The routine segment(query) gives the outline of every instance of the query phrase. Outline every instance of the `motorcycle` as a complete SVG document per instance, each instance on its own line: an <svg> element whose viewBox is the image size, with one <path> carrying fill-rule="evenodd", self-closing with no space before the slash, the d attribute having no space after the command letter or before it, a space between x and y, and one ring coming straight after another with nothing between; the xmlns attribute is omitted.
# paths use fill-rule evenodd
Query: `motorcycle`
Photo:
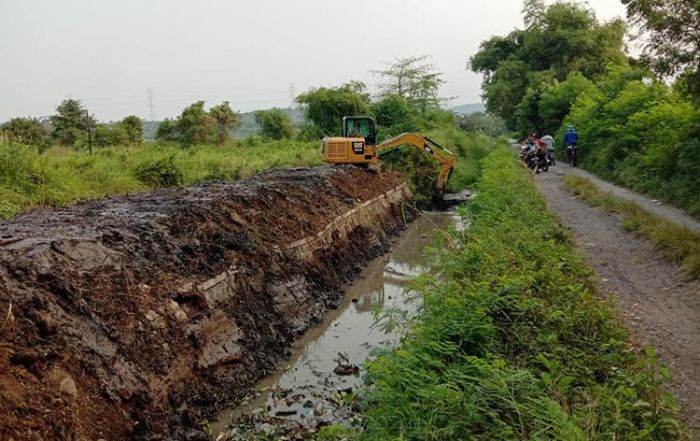
<svg viewBox="0 0 700 441"><path fill-rule="evenodd" d="M567 157L571 166L575 168L576 166L577 168L577 148L576 144L572 144L567 146Z"/></svg>

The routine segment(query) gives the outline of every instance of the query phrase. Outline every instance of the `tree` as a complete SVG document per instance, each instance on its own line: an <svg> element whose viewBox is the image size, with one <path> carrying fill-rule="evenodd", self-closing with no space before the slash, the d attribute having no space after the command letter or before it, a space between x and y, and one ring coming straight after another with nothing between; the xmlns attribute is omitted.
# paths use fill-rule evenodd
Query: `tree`
<svg viewBox="0 0 700 441"><path fill-rule="evenodd" d="M142 142L143 134L143 125L141 120L138 116L130 115L124 118L123 118L120 124L126 134L126 143L131 144L139 144Z"/></svg>
<svg viewBox="0 0 700 441"><path fill-rule="evenodd" d="M525 0L522 11L523 19L525 25L527 29L536 29L542 27L542 20L546 12L546 6L543 0Z"/></svg>
<svg viewBox="0 0 700 441"><path fill-rule="evenodd" d="M381 77L379 85L382 95L395 95L403 98L420 110L424 110L428 107L438 107L441 101L438 95L440 86L445 81L441 79L442 73L436 72L434 66L428 62L429 55L399 58L390 63L386 63L386 69L372 72Z"/></svg>
<svg viewBox="0 0 700 441"><path fill-rule="evenodd" d="M130 144L130 136L125 126L120 123L115 124L98 124L94 129L94 133L93 137L95 146L100 147L104 147Z"/></svg>
<svg viewBox="0 0 700 441"><path fill-rule="evenodd" d="M289 116L279 109L274 108L269 110L263 110L255 112L254 118L256 123L260 126L260 132L263 137L277 140L282 139L291 139L294 135L294 126Z"/></svg>
<svg viewBox="0 0 700 441"><path fill-rule="evenodd" d="M700 99L700 2L696 0L621 0L627 7L627 15L631 22L641 28L649 37L645 47L647 57L646 61L660 74L667 77L680 74L686 87L696 98Z"/></svg>
<svg viewBox="0 0 700 441"><path fill-rule="evenodd" d="M395 135L403 132L416 131L417 129L414 109L407 99L398 95L386 95L380 100L372 104L372 110L378 125L385 135Z"/></svg>
<svg viewBox="0 0 700 441"><path fill-rule="evenodd" d="M26 117L28 118L14 118L0 125L0 133L4 134L11 141L31 145L41 146L45 145L49 133L47 128L36 118Z"/></svg>
<svg viewBox="0 0 700 441"><path fill-rule="evenodd" d="M163 141L178 141L182 138L178 128L177 120L173 120L167 118L159 124L156 134L156 139Z"/></svg>
<svg viewBox="0 0 700 441"><path fill-rule="evenodd" d="M241 121L240 114L237 112L233 111L228 101L224 101L220 105L212 107L209 111L209 114L215 122L216 126L216 140L218 144L223 144L230 138L231 132L239 126Z"/></svg>
<svg viewBox="0 0 700 441"><path fill-rule="evenodd" d="M565 82L556 82L545 90L540 96L538 104L538 110L542 134L553 134L558 130L562 122L569 113L571 109L572 105L579 95L595 90L596 87L594 83L579 72L570 74Z"/></svg>
<svg viewBox="0 0 700 441"><path fill-rule="evenodd" d="M204 110L204 101L199 101L185 108L178 119L176 124L177 130L180 135L180 141L185 145L199 144L208 142L213 139L217 131L217 122L208 112Z"/></svg>
<svg viewBox="0 0 700 441"><path fill-rule="evenodd" d="M306 118L320 129L322 136L334 135L340 135L343 116L361 115L370 114L370 100L363 83L357 82L350 82L335 88L329 88L323 87L311 90L298 96L295 101L304 107L304 113Z"/></svg>
<svg viewBox="0 0 700 441"><path fill-rule="evenodd" d="M474 132L482 132L492 137L504 135L508 135L509 132L503 119L490 113L476 112L474 113L457 116L457 122L463 130Z"/></svg>
<svg viewBox="0 0 700 441"><path fill-rule="evenodd" d="M90 127L96 127L96 121L93 115L86 118L86 111L81 101L76 99L66 99L56 108L57 114L50 117L53 128L52 136L54 140L63 145L72 146L87 130L87 125L89 121Z"/></svg>
<svg viewBox="0 0 700 441"><path fill-rule="evenodd" d="M625 65L629 62L623 51L625 26L621 20L600 24L592 11L577 3L557 2L546 8L541 0L525 0L523 11L526 28L514 31L503 37L494 37L481 43L479 51L470 58L470 69L484 75L482 86L487 110L505 119L510 129L518 129L522 131L542 131L541 120L537 112L539 98L546 89L546 85L552 81L564 81L572 72L580 72L585 78L594 79L604 74L609 65ZM543 78L552 79L543 83Z"/></svg>

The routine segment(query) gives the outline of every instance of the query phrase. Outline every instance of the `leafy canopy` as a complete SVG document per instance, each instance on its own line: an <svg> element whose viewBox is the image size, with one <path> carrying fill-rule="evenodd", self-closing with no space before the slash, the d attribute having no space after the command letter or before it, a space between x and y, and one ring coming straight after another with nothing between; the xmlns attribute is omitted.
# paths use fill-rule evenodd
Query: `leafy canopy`
<svg viewBox="0 0 700 441"><path fill-rule="evenodd" d="M284 113L281 109L273 108L273 109L257 111L254 117L256 122L260 127L260 133L263 137L276 140L285 139L291 139L294 135L294 127L292 122L288 115Z"/></svg>
<svg viewBox="0 0 700 441"><path fill-rule="evenodd" d="M47 127L35 118L28 117L26 118L14 118L0 125L0 134L11 141L31 145L42 146L46 144L49 133Z"/></svg>
<svg viewBox="0 0 700 441"><path fill-rule="evenodd" d="M645 61L660 74L667 77L680 74L685 87L698 99L700 99L700 1L696 0L621 0L627 7L627 14L629 19L642 30L646 37L646 54Z"/></svg>
<svg viewBox="0 0 700 441"><path fill-rule="evenodd" d="M320 129L322 136L339 135L342 130L342 120L343 116L364 115L370 114L370 98L366 91L366 87L364 83L353 81L334 88L323 87L311 90L298 96L295 101L304 107L305 117Z"/></svg>
<svg viewBox="0 0 700 441"><path fill-rule="evenodd" d="M424 55L415 57L397 58L393 62L385 63L386 68L372 72L380 77L379 87L382 95L387 96L395 95L404 99L418 110L439 106L441 100L439 96L439 90L444 81L441 77L442 73L436 71L433 65L428 62L429 56Z"/></svg>
<svg viewBox="0 0 700 441"><path fill-rule="evenodd" d="M482 87L487 108L491 112L505 119L509 128L524 131L542 131L542 121L538 119L537 107L540 96L545 92L548 86L558 81L564 81L571 73L580 72L584 78L593 79L603 74L609 65L626 65L627 58L623 51L624 22L617 20L600 24L593 11L577 3L557 2L546 8L541 0L526 0L523 11L526 29L518 29L505 36L497 36L483 42L478 52L470 58L471 70L484 75Z"/></svg>
<svg viewBox="0 0 700 441"><path fill-rule="evenodd" d="M56 109L57 113L50 117L50 119L53 129L51 136L57 143L68 146L72 146L86 133L89 122L90 127L96 127L96 121L93 115L86 115L86 110L81 101L76 99L66 99Z"/></svg>
<svg viewBox="0 0 700 441"><path fill-rule="evenodd" d="M212 107L208 112L204 108L205 101L199 101L185 108L179 117L173 120L167 118L159 125L156 135L157 140L177 141L187 146L214 142L221 145L230 139L230 135L240 124L240 114L232 109L228 101L224 101L219 105Z"/></svg>

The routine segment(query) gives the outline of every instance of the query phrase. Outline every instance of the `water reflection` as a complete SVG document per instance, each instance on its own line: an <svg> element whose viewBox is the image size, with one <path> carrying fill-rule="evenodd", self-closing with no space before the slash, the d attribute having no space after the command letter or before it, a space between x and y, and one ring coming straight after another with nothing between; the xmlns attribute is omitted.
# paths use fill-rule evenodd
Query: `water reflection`
<svg viewBox="0 0 700 441"><path fill-rule="evenodd" d="M371 262L347 289L340 307L327 313L322 323L311 329L294 345L292 357L282 365L279 371L260 382L256 389L263 392L249 403L223 413L213 428L214 435L223 430L232 417L249 414L259 408L268 409L271 415L278 413L289 414L289 418L300 420L312 420L314 409L307 405L309 401L315 402L334 395L335 391L358 387L362 383L361 375L364 363L375 349L394 345L397 340L397 335L388 335L374 325L376 321L374 312L380 309L410 310L411 306L406 304L405 284L413 277L426 270L424 249L441 229L456 224L456 215L449 213L426 213L411 225L402 235L390 253ZM359 376L340 376L333 374L338 353L347 354L349 361L361 367ZM292 390L289 394L269 393L276 390ZM278 399L284 395L293 396L294 399Z"/></svg>

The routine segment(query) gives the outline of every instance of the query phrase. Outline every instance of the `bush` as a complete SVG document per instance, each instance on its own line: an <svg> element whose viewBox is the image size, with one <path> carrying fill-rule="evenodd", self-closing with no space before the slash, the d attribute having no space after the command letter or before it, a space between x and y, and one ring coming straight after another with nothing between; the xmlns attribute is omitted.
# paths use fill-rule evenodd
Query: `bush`
<svg viewBox="0 0 700 441"><path fill-rule="evenodd" d="M617 69L611 72L599 81L597 87L587 89L578 96L570 113L566 118L557 136L560 140L567 124L574 124L579 134L579 158L582 166L599 175L615 182L669 201L687 210L692 214L700 213L700 126L700 111L692 102L688 101L664 84L648 79L640 79L637 71Z"/></svg>
<svg viewBox="0 0 700 441"><path fill-rule="evenodd" d="M140 165L136 170L136 175L139 180L150 187L155 188L163 188L180 186L183 181L183 172L174 164L174 159L171 155L170 157L159 159L153 162L148 162Z"/></svg>
<svg viewBox="0 0 700 441"><path fill-rule="evenodd" d="M255 112L255 121L260 127L260 133L263 137L275 140L286 139L291 139L294 134L294 128L291 120L282 110L274 108L276 109L264 110Z"/></svg>

